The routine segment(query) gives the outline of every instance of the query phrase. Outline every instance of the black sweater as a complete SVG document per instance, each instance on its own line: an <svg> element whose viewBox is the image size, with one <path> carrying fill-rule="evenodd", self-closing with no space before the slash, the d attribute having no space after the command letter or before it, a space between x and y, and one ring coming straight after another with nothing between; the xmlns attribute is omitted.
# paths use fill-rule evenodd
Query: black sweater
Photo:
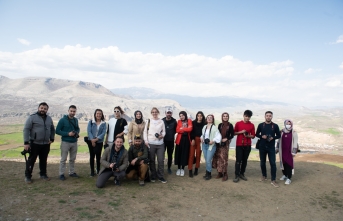
<svg viewBox="0 0 343 221"><path fill-rule="evenodd" d="M197 137L201 137L202 133L202 130L204 126L205 125L207 124L203 123L198 123L197 120L195 120L191 123L193 124L193 128L190 135L191 136L191 140L194 140L196 136Z"/></svg>
<svg viewBox="0 0 343 221"><path fill-rule="evenodd" d="M256 135L256 137L260 138L260 141L259 146L261 147L265 147L265 146L274 148L275 146L275 140L280 138L281 136L279 128L277 124L273 123L268 124L264 123L260 123L257 128ZM262 138L263 135L269 135L274 138L272 139L274 140L268 141L267 140Z"/></svg>

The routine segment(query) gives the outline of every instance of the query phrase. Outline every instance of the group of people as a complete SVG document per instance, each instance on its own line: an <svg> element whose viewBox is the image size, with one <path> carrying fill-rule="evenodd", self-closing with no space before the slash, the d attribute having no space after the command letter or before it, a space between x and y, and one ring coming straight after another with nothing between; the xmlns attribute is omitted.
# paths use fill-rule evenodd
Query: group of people
<svg viewBox="0 0 343 221"><path fill-rule="evenodd" d="M188 166L188 174L191 178L198 175L200 165L201 153L204 153L206 172L203 178L209 181L212 177L212 169L217 169L216 179L228 180L228 160L229 146L233 137L237 135L236 144L236 151L235 174L233 182L237 183L241 179L247 181L245 174L248 158L251 151L252 141L256 135L259 139L255 147L259 149L260 163L262 175L260 181L267 181L266 159L268 154L271 171L271 183L274 187L278 187L276 180L276 153L280 154L280 166L284 174L279 180L285 180L285 184L290 184L294 167L293 158L297 154L298 142L297 134L293 127L292 120L284 120L284 129L280 130L277 124L272 122L273 114L270 110L265 113L265 122L259 124L256 131L254 124L249 121L253 114L249 109L243 113L243 119L234 125L229 122L229 114L225 111L221 116L221 123L216 127L214 115L210 114L205 117L202 111L197 112L194 120L190 119L185 111L179 112L179 120L173 119L173 109L169 108L165 109L165 117L161 119L159 110L154 107L151 111L151 117L144 121L142 111L135 111L134 118L129 125L123 117L124 111L118 105L114 109L114 116L106 123L102 109L95 109L94 118L87 123L87 135L84 139L89 148L91 177L98 175L96 185L99 189L104 187L107 181L113 176L115 185L121 185L121 180L125 177L132 179L137 178L140 186L144 186L147 179L154 183L157 179L163 183L167 183L164 173L164 164L165 152L167 152L167 170L169 174L173 174L171 167L174 153L174 163L177 167L176 176L185 176L185 167ZM74 105L69 106L68 114L60 119L55 130L51 117L47 113L49 106L44 102L39 104L37 112L29 116L24 127L24 149L30 153L26 162L25 183L31 183L32 171L37 157L39 157L40 179L50 180L46 172L47 160L50 149L50 144L54 141L55 133L61 136L61 157L59 171L59 180L65 180L66 161L69 153L69 177L78 178L74 168L77 151L77 143L80 131L78 121L75 116L77 109ZM124 146L124 135L127 135L129 146L127 150Z"/></svg>

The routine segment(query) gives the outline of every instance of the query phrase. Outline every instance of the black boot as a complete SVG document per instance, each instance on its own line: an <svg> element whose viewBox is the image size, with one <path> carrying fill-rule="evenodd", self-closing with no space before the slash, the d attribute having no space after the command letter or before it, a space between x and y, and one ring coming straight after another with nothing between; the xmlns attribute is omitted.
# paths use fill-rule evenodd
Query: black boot
<svg viewBox="0 0 343 221"><path fill-rule="evenodd" d="M205 179L208 175L208 171L206 169L206 174L202 177Z"/></svg>
<svg viewBox="0 0 343 221"><path fill-rule="evenodd" d="M198 168L195 168L194 175L195 176L199 175L198 174Z"/></svg>
<svg viewBox="0 0 343 221"><path fill-rule="evenodd" d="M189 177L193 177L193 173L192 170L189 170Z"/></svg>
<svg viewBox="0 0 343 221"><path fill-rule="evenodd" d="M204 179L206 180L210 180L212 177L211 176L211 172L208 172L208 176Z"/></svg>

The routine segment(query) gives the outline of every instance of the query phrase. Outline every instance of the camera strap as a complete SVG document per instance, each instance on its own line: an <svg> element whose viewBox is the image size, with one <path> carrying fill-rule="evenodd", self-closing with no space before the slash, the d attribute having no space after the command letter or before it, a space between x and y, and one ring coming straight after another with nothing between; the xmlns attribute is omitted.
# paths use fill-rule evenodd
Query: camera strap
<svg viewBox="0 0 343 221"><path fill-rule="evenodd" d="M69 123L73 126L74 130L78 130L80 128L75 125L77 124L75 124L71 121L69 117L68 118ZM74 117L73 119L75 120Z"/></svg>
<svg viewBox="0 0 343 221"><path fill-rule="evenodd" d="M274 124L275 123L271 122L272 130L274 133ZM262 132L264 128L266 123L264 121L262 129L261 133Z"/></svg>
<svg viewBox="0 0 343 221"><path fill-rule="evenodd" d="M149 131L150 125L150 119L148 119L147 130L147 140L148 138Z"/></svg>
<svg viewBox="0 0 343 221"><path fill-rule="evenodd" d="M207 124L206 126L203 137L205 140L206 129L207 131ZM210 139L211 131L213 124L212 124L209 131L209 137Z"/></svg>

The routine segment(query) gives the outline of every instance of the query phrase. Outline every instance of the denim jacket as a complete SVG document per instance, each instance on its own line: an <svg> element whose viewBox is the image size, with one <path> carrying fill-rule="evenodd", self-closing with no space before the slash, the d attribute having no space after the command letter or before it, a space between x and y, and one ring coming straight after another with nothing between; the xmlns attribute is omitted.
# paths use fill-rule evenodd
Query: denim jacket
<svg viewBox="0 0 343 221"><path fill-rule="evenodd" d="M97 132L97 125L95 121L94 120L90 120L88 124L87 129L88 139L91 140L97 137L98 139L97 143L101 143L104 142L104 138L106 131L106 122L102 121L101 122L99 128L98 135Z"/></svg>

